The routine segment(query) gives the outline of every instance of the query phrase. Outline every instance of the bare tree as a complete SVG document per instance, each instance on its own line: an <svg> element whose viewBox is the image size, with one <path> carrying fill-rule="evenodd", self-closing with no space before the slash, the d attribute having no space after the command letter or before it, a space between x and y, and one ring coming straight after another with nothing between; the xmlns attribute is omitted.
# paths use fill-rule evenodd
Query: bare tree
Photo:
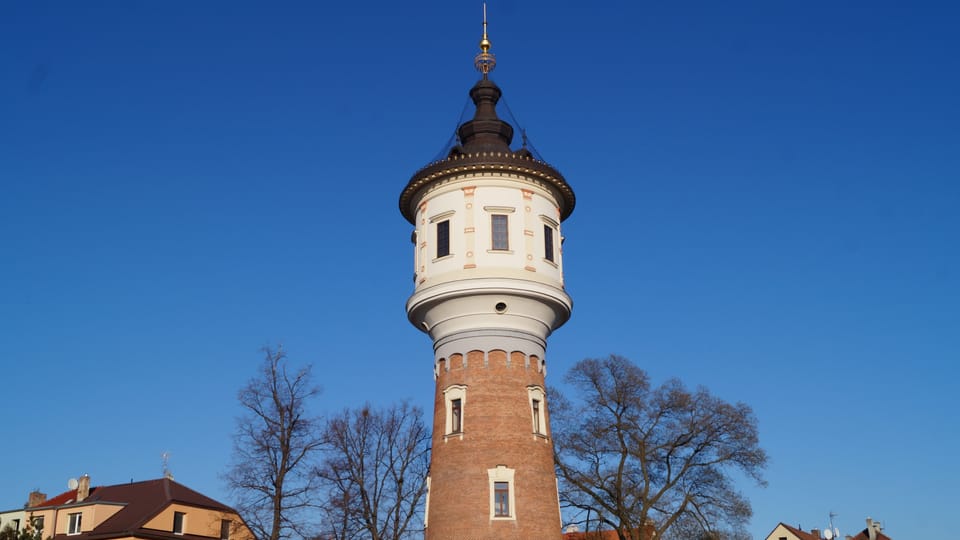
<svg viewBox="0 0 960 540"><path fill-rule="evenodd" d="M323 481L327 496L323 506L325 519L322 537L337 540L367 539L374 540L398 540L420 537L423 531L422 514L429 460L430 434L423 422L421 410L404 402L389 408L374 410L368 405L356 410L347 410L328 420L324 433L327 455L316 473Z"/></svg>
<svg viewBox="0 0 960 540"><path fill-rule="evenodd" d="M652 389L647 374L624 357L612 356L602 359L586 359L573 366L565 378L575 399L569 400L553 388L551 408L557 470L561 485L561 503L609 529L616 530L621 540L649 540L652 534L655 538L715 536L719 530L739 530L753 513L748 500L735 489L732 474L742 474L764 486L762 472L768 458L759 445L757 421L748 405L727 403L702 388L690 392L676 379Z"/></svg>
<svg viewBox="0 0 960 540"><path fill-rule="evenodd" d="M315 494L316 477L313 473L315 460L321 447L320 421L308 415L308 402L319 394L319 388L312 384L310 367L293 369L288 364L285 353L279 347L275 350L263 348L264 360L259 372L239 393L238 397L245 414L239 418L234 440L233 464L224 477L236 498L238 510L259 540L279 540L295 536L306 537L309 519L310 497Z"/></svg>

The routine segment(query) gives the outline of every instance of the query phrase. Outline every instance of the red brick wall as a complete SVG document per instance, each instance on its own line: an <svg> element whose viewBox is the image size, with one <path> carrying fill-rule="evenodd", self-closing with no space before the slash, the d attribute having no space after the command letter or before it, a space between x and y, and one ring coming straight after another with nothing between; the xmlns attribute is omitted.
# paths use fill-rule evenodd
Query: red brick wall
<svg viewBox="0 0 960 540"><path fill-rule="evenodd" d="M481 350L467 353L466 366L461 355L453 355L440 365L436 384L430 497L426 540L484 540L489 539L558 540L562 537L551 443L548 437L533 435L528 389L530 385L544 386L544 377L537 358L532 356L528 366L523 354L514 352L508 356L504 351L489 351L486 365ZM514 470L515 507L510 509L516 520L503 521L490 519L490 493L488 471L500 465ZM454 384L467 386L463 415L463 435L444 436L446 411L443 390Z"/></svg>

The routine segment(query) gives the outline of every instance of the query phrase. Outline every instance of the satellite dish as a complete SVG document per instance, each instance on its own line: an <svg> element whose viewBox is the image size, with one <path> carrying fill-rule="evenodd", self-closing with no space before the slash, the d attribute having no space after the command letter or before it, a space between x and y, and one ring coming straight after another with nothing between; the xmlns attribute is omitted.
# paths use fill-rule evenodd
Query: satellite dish
<svg viewBox="0 0 960 540"><path fill-rule="evenodd" d="M826 540L830 540L834 537L834 533L833 532L830 528L826 528L824 531L823 535Z"/></svg>
<svg viewBox="0 0 960 540"><path fill-rule="evenodd" d="M78 488L79 484L78 480L75 478L70 478L67 483L68 489L73 490Z"/></svg>

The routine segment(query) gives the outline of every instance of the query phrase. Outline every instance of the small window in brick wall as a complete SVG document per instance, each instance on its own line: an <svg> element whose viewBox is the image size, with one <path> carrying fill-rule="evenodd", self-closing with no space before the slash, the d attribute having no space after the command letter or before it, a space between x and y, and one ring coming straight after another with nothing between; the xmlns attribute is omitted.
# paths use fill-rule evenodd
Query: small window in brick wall
<svg viewBox="0 0 960 540"><path fill-rule="evenodd" d="M466 404L466 393L467 387L462 385L452 385L444 390L445 406L445 435L463 434L465 429L465 419L464 415Z"/></svg>

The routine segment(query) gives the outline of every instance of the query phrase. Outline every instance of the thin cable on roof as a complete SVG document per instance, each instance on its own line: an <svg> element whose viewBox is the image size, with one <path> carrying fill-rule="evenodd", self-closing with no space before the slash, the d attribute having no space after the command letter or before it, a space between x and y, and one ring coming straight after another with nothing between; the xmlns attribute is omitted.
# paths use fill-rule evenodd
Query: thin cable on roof
<svg viewBox="0 0 960 540"><path fill-rule="evenodd" d="M530 141L525 130L512 112L512 110L509 106L506 97L502 96L498 105L502 104L506 112L509 121L521 135L522 148L527 148L535 158L541 161L545 161Z"/></svg>

